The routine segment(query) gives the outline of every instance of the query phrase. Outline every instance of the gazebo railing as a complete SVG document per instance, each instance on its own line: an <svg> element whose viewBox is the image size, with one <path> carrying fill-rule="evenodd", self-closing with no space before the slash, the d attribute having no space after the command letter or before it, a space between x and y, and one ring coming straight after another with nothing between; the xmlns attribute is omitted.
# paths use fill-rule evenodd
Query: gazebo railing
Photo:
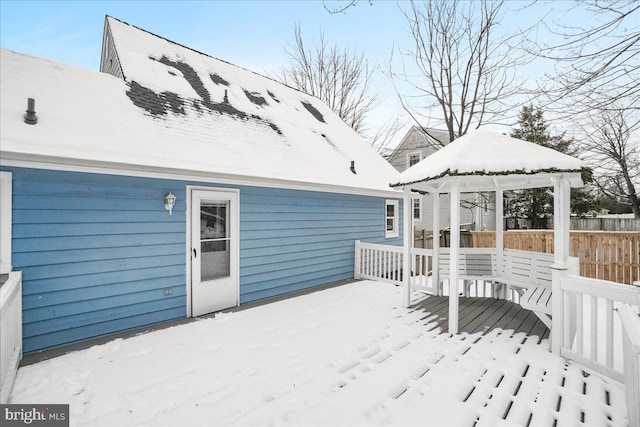
<svg viewBox="0 0 640 427"><path fill-rule="evenodd" d="M403 247L355 241L355 250L354 278L378 280L398 285L402 285L403 273ZM483 279L490 280L495 276L497 269L497 260L495 248L461 248L459 256L459 275L461 279L469 280L474 279ZM434 284L432 280L433 270L433 249L411 248L411 288L433 294L443 293L441 287ZM440 248L439 271L440 280L448 279L450 267L450 248Z"/></svg>
<svg viewBox="0 0 640 427"><path fill-rule="evenodd" d="M515 280L522 283L522 285L543 282L551 286L551 274L549 266L553 261L552 255L509 249L504 250L500 262L495 248L460 248L458 259L458 277L470 285L479 281L493 281L506 283ZM402 285L403 247L380 244L364 243L356 240L354 278L378 280L398 285ZM447 287L442 285L442 281L450 278L450 248L439 248L439 284L434 284L433 257L433 249L411 248L411 289L435 295L447 295ZM511 294L502 293L502 297L518 303L520 295L517 286L511 289ZM481 287L475 290L474 295L495 296L494 287ZM464 287L463 291L466 297L469 287Z"/></svg>

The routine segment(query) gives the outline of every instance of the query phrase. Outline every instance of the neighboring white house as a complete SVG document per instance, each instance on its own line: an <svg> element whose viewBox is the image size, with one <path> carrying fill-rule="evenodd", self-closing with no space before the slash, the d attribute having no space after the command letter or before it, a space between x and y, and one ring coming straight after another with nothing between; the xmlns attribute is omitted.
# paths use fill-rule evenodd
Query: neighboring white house
<svg viewBox="0 0 640 427"><path fill-rule="evenodd" d="M445 130L412 126L394 150L386 159L400 172L402 172L438 150L449 143L449 132ZM461 225L477 230L495 230L495 198L490 194L469 193L462 197L461 208ZM432 204L429 198L416 196L413 202L413 212L415 230L431 230ZM449 195L442 195L440 205L440 228L445 228L449 226L450 219L449 204Z"/></svg>

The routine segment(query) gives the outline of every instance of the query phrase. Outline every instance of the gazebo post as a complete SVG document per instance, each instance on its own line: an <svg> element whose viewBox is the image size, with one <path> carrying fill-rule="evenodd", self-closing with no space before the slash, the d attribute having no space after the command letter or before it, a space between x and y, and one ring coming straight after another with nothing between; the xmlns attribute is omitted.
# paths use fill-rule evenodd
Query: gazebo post
<svg viewBox="0 0 640 427"><path fill-rule="evenodd" d="M403 303L405 307L409 307L411 302L410 282L411 278L411 252L413 233L412 208L411 190L409 186L405 186L403 194L403 277Z"/></svg>
<svg viewBox="0 0 640 427"><path fill-rule="evenodd" d="M497 188L495 200L496 208L496 234L495 232L496 240L495 244L496 252L496 274L499 278L502 274L503 266L504 242L504 194L502 188ZM494 285L492 293L496 291Z"/></svg>
<svg viewBox="0 0 640 427"><path fill-rule="evenodd" d="M569 273L569 269L570 211L570 183L565 179L553 179L554 191L554 264L552 267L552 315L551 348L553 353L560 354L562 344L565 334L565 330L568 329L569 336L573 338L575 327L573 324L564 324L564 296L561 287L561 278Z"/></svg>
<svg viewBox="0 0 640 427"><path fill-rule="evenodd" d="M431 193L432 199L432 213L433 217L432 238L432 248L433 252L432 261L432 283L436 291L436 295L441 295L442 292L440 288L439 262L440 234L440 221L439 217L440 213L440 194L436 192Z"/></svg>
<svg viewBox="0 0 640 427"><path fill-rule="evenodd" d="M568 181L564 179L554 180L554 262L557 265L567 266L570 254L569 250L570 230L570 185Z"/></svg>
<svg viewBox="0 0 640 427"><path fill-rule="evenodd" d="M460 192L459 181L453 177L450 188L450 198L451 202L450 206L451 210L450 225L450 257L449 302L449 333L455 334L458 333L458 321L459 299L458 295L459 291L459 263L460 241Z"/></svg>

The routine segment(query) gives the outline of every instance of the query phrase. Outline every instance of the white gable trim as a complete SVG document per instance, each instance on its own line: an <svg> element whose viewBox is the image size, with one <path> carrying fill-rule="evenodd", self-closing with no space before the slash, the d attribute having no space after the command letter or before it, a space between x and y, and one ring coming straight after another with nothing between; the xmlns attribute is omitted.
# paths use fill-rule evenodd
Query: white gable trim
<svg viewBox="0 0 640 427"><path fill-rule="evenodd" d="M382 197L402 197L402 192L394 189L384 190L332 185L298 181L292 181L226 174L210 173L200 173L195 171L146 167L133 168L129 165L106 162L80 161L74 159L56 158L45 156L34 156L3 152L0 165L27 168L57 170L62 171L95 173L165 179L192 181L197 181L205 183L239 185L309 191Z"/></svg>

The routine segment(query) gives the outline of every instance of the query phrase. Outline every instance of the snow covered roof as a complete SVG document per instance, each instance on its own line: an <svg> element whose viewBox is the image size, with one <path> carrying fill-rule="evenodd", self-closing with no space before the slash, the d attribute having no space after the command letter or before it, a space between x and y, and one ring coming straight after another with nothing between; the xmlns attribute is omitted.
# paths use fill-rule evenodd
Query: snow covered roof
<svg viewBox="0 0 640 427"><path fill-rule="evenodd" d="M1 56L1 156L3 162L25 160L148 172L227 179L361 193L390 191L388 184L397 177L398 172L334 113L318 99L262 76L195 51L109 17L107 19L125 80L111 76L3 49ZM38 121L36 125L25 124L23 119L28 97L34 98ZM353 160L356 174L350 169Z"/></svg>
<svg viewBox="0 0 640 427"><path fill-rule="evenodd" d="M580 174L587 166L582 160L536 144L478 128L457 139L403 172L390 186L397 187L409 185L419 190L446 192L452 179L456 179L460 182L462 191L487 191L497 188L510 189L544 187L552 185L552 178L562 176L570 180L572 186L582 186Z"/></svg>

